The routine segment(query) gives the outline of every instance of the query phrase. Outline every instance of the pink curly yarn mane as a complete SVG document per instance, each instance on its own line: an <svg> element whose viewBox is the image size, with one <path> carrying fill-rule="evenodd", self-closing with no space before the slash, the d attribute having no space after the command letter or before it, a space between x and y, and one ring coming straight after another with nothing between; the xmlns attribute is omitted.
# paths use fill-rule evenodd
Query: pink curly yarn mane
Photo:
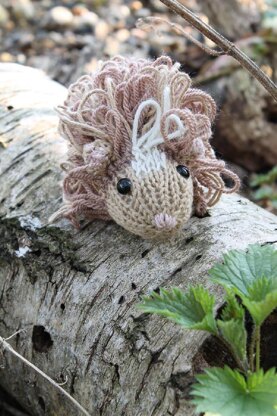
<svg viewBox="0 0 277 416"><path fill-rule="evenodd" d="M164 142L158 146L178 163L185 164L190 170L193 179L195 212L199 215L205 214L207 208L215 204L223 192L229 193L239 189L239 178L226 168L224 161L217 160L209 142L211 135L211 125L216 113L216 107L212 98L201 90L190 88L191 81L188 75L179 71L179 64L174 65L169 57L161 57L154 61L116 57L102 64L101 69L92 74L83 76L69 88L68 96L64 104L58 108L60 119L60 132L69 142L68 161L62 166L66 173L64 181L64 196L65 204L57 215L69 218L77 227L78 217L110 219L105 202L105 189L109 180L113 174L132 161L132 129L135 115L139 105L144 101L151 98L161 102L165 83L170 86L171 96L171 110L162 116L160 129ZM111 155L104 156L100 153L89 159L84 156L84 147L99 139L109 145L112 149ZM168 126L166 117L175 113L186 126L184 134L176 140L169 140L168 134L174 129L173 124ZM140 117L138 128L141 135L153 125L155 113L149 106ZM97 171L97 157L107 157L105 169ZM222 176L230 178L234 185L230 188L226 188Z"/></svg>

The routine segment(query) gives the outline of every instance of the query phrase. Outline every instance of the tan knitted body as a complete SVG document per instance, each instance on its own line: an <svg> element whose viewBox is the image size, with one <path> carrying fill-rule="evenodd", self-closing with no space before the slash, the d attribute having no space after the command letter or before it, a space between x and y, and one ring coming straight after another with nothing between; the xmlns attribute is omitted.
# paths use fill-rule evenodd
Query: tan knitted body
<svg viewBox="0 0 277 416"><path fill-rule="evenodd" d="M137 177L134 171L129 167L119 173L113 179L109 185L107 195L107 208L110 215L118 224L132 232L146 238L166 238L174 235L191 216L193 203L193 186L191 177L186 179L176 172L176 162L168 160L165 168L158 171L154 171L147 175L141 178ZM132 182L132 190L130 194L126 195L120 195L117 191L116 184L121 177L128 177ZM167 228L163 220L156 222L155 217L162 214L175 219L175 224L169 224Z"/></svg>
<svg viewBox="0 0 277 416"><path fill-rule="evenodd" d="M63 184L64 205L52 216L51 221L65 216L78 228L80 218L95 219L112 219L128 230L145 238L166 238L175 234L195 211L199 215L204 215L209 207L215 204L223 192L229 193L239 189L239 179L235 174L227 169L223 161L217 160L210 144L211 128L216 112L215 102L209 95L200 90L192 88L189 76L179 70L180 64L173 64L169 57L163 56L154 61L116 57L102 64L95 73L81 77L76 83L70 86L67 100L58 109L60 117L60 132L68 141L69 145L67 162L62 165L66 173ZM226 188L223 178L230 178L233 184L230 188Z"/></svg>

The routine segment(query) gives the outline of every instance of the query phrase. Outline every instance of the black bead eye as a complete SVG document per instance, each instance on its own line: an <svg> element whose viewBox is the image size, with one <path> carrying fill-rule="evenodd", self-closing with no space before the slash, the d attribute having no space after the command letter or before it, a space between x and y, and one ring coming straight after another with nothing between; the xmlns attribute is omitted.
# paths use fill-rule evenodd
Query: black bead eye
<svg viewBox="0 0 277 416"><path fill-rule="evenodd" d="M189 170L186 166L182 165L178 165L176 168L178 173L182 176L186 178L189 178L190 174Z"/></svg>
<svg viewBox="0 0 277 416"><path fill-rule="evenodd" d="M117 184L117 189L119 193L125 195L131 192L132 183L130 179L127 178L123 178L119 180Z"/></svg>

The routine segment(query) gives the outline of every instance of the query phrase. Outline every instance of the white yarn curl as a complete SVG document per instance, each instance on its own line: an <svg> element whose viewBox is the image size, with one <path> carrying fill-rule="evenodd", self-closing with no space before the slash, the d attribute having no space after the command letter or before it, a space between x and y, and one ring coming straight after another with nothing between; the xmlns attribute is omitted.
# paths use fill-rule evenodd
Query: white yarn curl
<svg viewBox="0 0 277 416"><path fill-rule="evenodd" d="M166 155L156 147L164 142L160 129L162 117L171 109L170 88L166 86L163 92L163 102L162 107L158 102L153 99L142 101L137 110L134 118L132 134L132 153L134 158L131 165L138 175L142 175L144 173L148 173L154 170L158 170L166 166ZM186 131L186 127L178 115L174 114L171 114L166 117L166 123L165 125L168 132L171 121L176 125L176 129L168 135L169 140L181 138ZM139 121L142 113L146 107L151 107L155 109L154 122L150 129L140 137L138 135L139 125Z"/></svg>

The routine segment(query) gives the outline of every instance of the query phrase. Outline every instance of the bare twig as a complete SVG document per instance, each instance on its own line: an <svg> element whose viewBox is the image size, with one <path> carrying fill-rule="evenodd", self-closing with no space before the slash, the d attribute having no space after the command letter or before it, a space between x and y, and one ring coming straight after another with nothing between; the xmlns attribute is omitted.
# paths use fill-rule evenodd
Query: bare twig
<svg viewBox="0 0 277 416"><path fill-rule="evenodd" d="M26 330L24 329L20 329L7 338L5 338L5 341L7 341L13 338L17 335L21 333L26 332Z"/></svg>
<svg viewBox="0 0 277 416"><path fill-rule="evenodd" d="M13 355L17 357L20 360L26 365L31 368L42 377L45 379L52 385L57 389L81 412L86 416L91 416L76 400L57 383L46 374L33 364L26 359L12 348L12 347L5 339L0 336L0 345L3 349L8 351ZM14 334L10 337L6 339L8 339L12 338L15 334ZM17 331L17 333L21 331Z"/></svg>
<svg viewBox="0 0 277 416"><path fill-rule="evenodd" d="M273 98L277 101L277 87L274 83L252 60L233 43L228 40L214 29L210 26L209 26L183 5L176 0L159 0L164 4L171 10L179 15L183 18L190 24L197 29L204 35L211 40L225 52L225 54L231 56L235 59L246 69L260 82Z"/></svg>

